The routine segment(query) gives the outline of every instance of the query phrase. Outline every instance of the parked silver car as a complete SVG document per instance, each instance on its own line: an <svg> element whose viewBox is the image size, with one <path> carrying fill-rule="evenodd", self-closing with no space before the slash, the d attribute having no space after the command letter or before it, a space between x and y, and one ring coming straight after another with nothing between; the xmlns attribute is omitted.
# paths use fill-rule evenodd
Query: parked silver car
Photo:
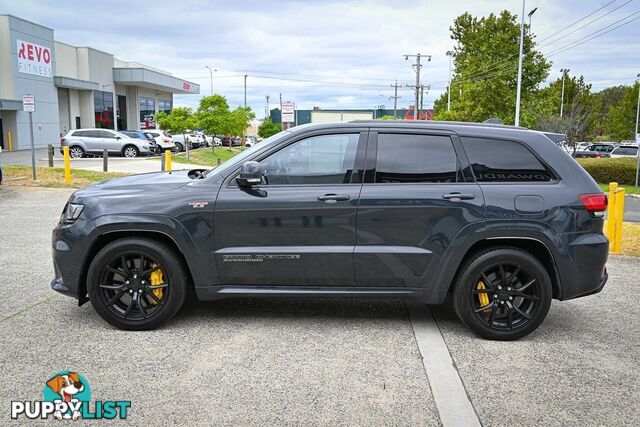
<svg viewBox="0 0 640 427"><path fill-rule="evenodd" d="M138 138L133 138L118 132L107 129L77 129L69 131L66 135L62 137L60 142L61 148L61 154L64 146L69 147L70 155L73 158L81 158L88 154L94 154L101 155L106 148L109 155L121 155L125 157L132 158L142 155L148 155L152 154L152 149L149 142Z"/></svg>

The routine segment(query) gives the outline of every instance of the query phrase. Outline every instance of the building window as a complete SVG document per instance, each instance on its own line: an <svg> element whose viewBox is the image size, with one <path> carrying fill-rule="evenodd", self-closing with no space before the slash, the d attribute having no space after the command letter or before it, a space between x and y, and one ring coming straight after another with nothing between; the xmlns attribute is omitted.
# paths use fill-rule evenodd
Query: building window
<svg viewBox="0 0 640 427"><path fill-rule="evenodd" d="M159 99L158 102L158 108L159 112L164 112L168 115L171 111L171 102L172 101Z"/></svg>
<svg viewBox="0 0 640 427"><path fill-rule="evenodd" d="M95 126L97 128L101 128L114 129L113 102L113 94L110 92L98 91L94 91L94 104Z"/></svg>
<svg viewBox="0 0 640 427"><path fill-rule="evenodd" d="M150 97L139 97L140 123L140 129L144 129L155 128L155 102L154 98Z"/></svg>

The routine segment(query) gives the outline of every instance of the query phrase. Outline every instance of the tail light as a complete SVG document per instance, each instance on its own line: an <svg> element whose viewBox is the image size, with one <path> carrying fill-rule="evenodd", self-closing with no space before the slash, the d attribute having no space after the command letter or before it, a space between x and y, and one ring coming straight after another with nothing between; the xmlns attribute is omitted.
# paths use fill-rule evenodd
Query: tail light
<svg viewBox="0 0 640 427"><path fill-rule="evenodd" d="M61 138L60 142L61 146L65 141L65 138Z"/></svg>
<svg viewBox="0 0 640 427"><path fill-rule="evenodd" d="M595 157L597 158L601 158L601 153L597 152L596 154L595 152Z"/></svg>
<svg viewBox="0 0 640 427"><path fill-rule="evenodd" d="M594 194L581 194L579 197L584 206L587 211L592 212L602 212L606 210L608 203L607 196L602 193L596 193Z"/></svg>
<svg viewBox="0 0 640 427"><path fill-rule="evenodd" d="M167 138L165 138L162 140L166 143L169 143L171 141Z"/></svg>

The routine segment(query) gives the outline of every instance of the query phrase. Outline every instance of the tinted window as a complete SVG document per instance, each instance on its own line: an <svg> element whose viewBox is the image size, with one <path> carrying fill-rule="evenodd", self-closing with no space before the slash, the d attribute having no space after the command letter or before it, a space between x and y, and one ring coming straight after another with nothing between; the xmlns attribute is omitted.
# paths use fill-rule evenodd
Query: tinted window
<svg viewBox="0 0 640 427"><path fill-rule="evenodd" d="M634 157L637 153L638 148L632 147L619 147L612 152L612 154L619 155L634 155Z"/></svg>
<svg viewBox="0 0 640 427"><path fill-rule="evenodd" d="M470 162L477 181L482 182L530 182L551 181L553 177L540 161L522 144L510 141L475 138L461 138L462 142Z"/></svg>
<svg viewBox="0 0 640 427"><path fill-rule="evenodd" d="M77 137L90 137L90 131L75 131L72 135L72 136Z"/></svg>
<svg viewBox="0 0 640 427"><path fill-rule="evenodd" d="M375 182L379 183L444 182L456 182L457 170L457 164L456 155L450 138L445 136L398 134L378 134L377 162L376 167Z"/></svg>
<svg viewBox="0 0 640 427"><path fill-rule="evenodd" d="M359 136L358 134L337 134L335 135L324 135L305 139L292 144L261 161L263 172L263 184L273 185L292 184L337 184L350 183Z"/></svg>

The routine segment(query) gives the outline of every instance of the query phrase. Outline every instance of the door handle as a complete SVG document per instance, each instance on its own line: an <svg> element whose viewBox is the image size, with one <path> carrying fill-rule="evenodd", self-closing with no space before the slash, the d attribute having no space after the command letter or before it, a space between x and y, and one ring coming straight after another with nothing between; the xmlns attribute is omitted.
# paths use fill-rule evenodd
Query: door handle
<svg viewBox="0 0 640 427"><path fill-rule="evenodd" d="M346 201L350 200L350 196L349 195L329 194L324 194L326 195L318 196L318 200L327 202L328 203L334 203L338 201Z"/></svg>
<svg viewBox="0 0 640 427"><path fill-rule="evenodd" d="M443 195L443 199L450 200L456 200L454 199L461 200L470 200L475 198L475 194L465 194L454 192L455 193L451 193Z"/></svg>

